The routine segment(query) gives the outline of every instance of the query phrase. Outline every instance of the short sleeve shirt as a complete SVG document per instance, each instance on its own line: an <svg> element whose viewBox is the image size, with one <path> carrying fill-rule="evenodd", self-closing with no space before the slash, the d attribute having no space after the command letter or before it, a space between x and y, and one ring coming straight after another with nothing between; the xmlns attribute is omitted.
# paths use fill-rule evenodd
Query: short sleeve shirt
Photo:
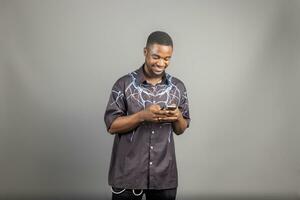
<svg viewBox="0 0 300 200"><path fill-rule="evenodd" d="M116 134L114 140L111 156L108 179L108 183L113 187L131 189L163 189L176 188L178 185L178 176L173 135L172 123L166 123L142 122L134 129L126 133ZM108 131L112 123L117 117L130 115L140 111L152 104L158 104L162 107L174 104L176 104L189 125L190 121L187 92L183 82L165 72L162 81L154 86L146 82L144 74L144 64L139 69L120 78L116 81L112 88L110 97L105 111L104 120Z"/></svg>

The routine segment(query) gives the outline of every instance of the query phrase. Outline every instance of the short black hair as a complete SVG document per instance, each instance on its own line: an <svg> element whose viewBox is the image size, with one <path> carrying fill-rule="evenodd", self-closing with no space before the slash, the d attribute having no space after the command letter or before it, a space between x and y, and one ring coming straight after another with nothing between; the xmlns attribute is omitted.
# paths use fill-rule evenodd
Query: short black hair
<svg viewBox="0 0 300 200"><path fill-rule="evenodd" d="M149 35L146 43L146 47L148 47L153 44L157 44L169 46L173 47L173 42L171 37L166 32L160 31L157 31L153 32Z"/></svg>

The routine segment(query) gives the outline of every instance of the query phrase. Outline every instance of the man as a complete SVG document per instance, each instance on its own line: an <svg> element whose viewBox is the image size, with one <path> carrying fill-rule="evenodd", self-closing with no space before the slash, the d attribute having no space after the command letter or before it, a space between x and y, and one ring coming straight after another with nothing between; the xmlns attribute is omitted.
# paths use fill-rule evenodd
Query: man
<svg viewBox="0 0 300 200"><path fill-rule="evenodd" d="M112 199L137 200L141 200L144 193L147 200L175 200L178 183L178 179L173 132L178 135L182 134L189 125L190 121L187 94L186 89L182 81L164 72L169 65L173 50L173 43L171 37L165 32L157 31L150 34L144 49L145 62L139 69L118 79L113 86L104 117L108 132L115 135L111 158L108 181L112 191Z"/></svg>

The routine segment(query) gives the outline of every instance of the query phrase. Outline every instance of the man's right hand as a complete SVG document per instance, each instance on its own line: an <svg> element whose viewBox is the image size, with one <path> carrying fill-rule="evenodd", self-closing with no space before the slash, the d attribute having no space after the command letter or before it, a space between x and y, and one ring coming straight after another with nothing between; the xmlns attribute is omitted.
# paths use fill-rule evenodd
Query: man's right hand
<svg viewBox="0 0 300 200"><path fill-rule="evenodd" d="M156 104L152 104L144 109L145 110L140 111L140 117L141 121L155 122L159 122L161 118L167 117L166 116L166 115L162 113L161 108L160 106Z"/></svg>

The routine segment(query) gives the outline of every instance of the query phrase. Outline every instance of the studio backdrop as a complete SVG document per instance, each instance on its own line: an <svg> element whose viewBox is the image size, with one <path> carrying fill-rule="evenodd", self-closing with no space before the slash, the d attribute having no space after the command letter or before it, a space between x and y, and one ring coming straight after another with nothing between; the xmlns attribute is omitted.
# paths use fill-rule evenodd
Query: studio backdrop
<svg viewBox="0 0 300 200"><path fill-rule="evenodd" d="M167 72L181 79L186 85L190 106L191 124L184 134L179 136L174 135L179 176L178 199L206 196L219 197L233 196L274 197L297 197L300 193L300 158L299 87L300 83L299 68L300 2L295 0L214 1L120 1L77 1L0 0L0 197L4 199L11 197L56 197L69 196L110 198L111 194L107 181L109 164L114 136L106 132L103 116L113 83L120 77L139 68L144 62L143 50L147 37L152 31L159 30L168 32L174 40L174 54Z"/></svg>

